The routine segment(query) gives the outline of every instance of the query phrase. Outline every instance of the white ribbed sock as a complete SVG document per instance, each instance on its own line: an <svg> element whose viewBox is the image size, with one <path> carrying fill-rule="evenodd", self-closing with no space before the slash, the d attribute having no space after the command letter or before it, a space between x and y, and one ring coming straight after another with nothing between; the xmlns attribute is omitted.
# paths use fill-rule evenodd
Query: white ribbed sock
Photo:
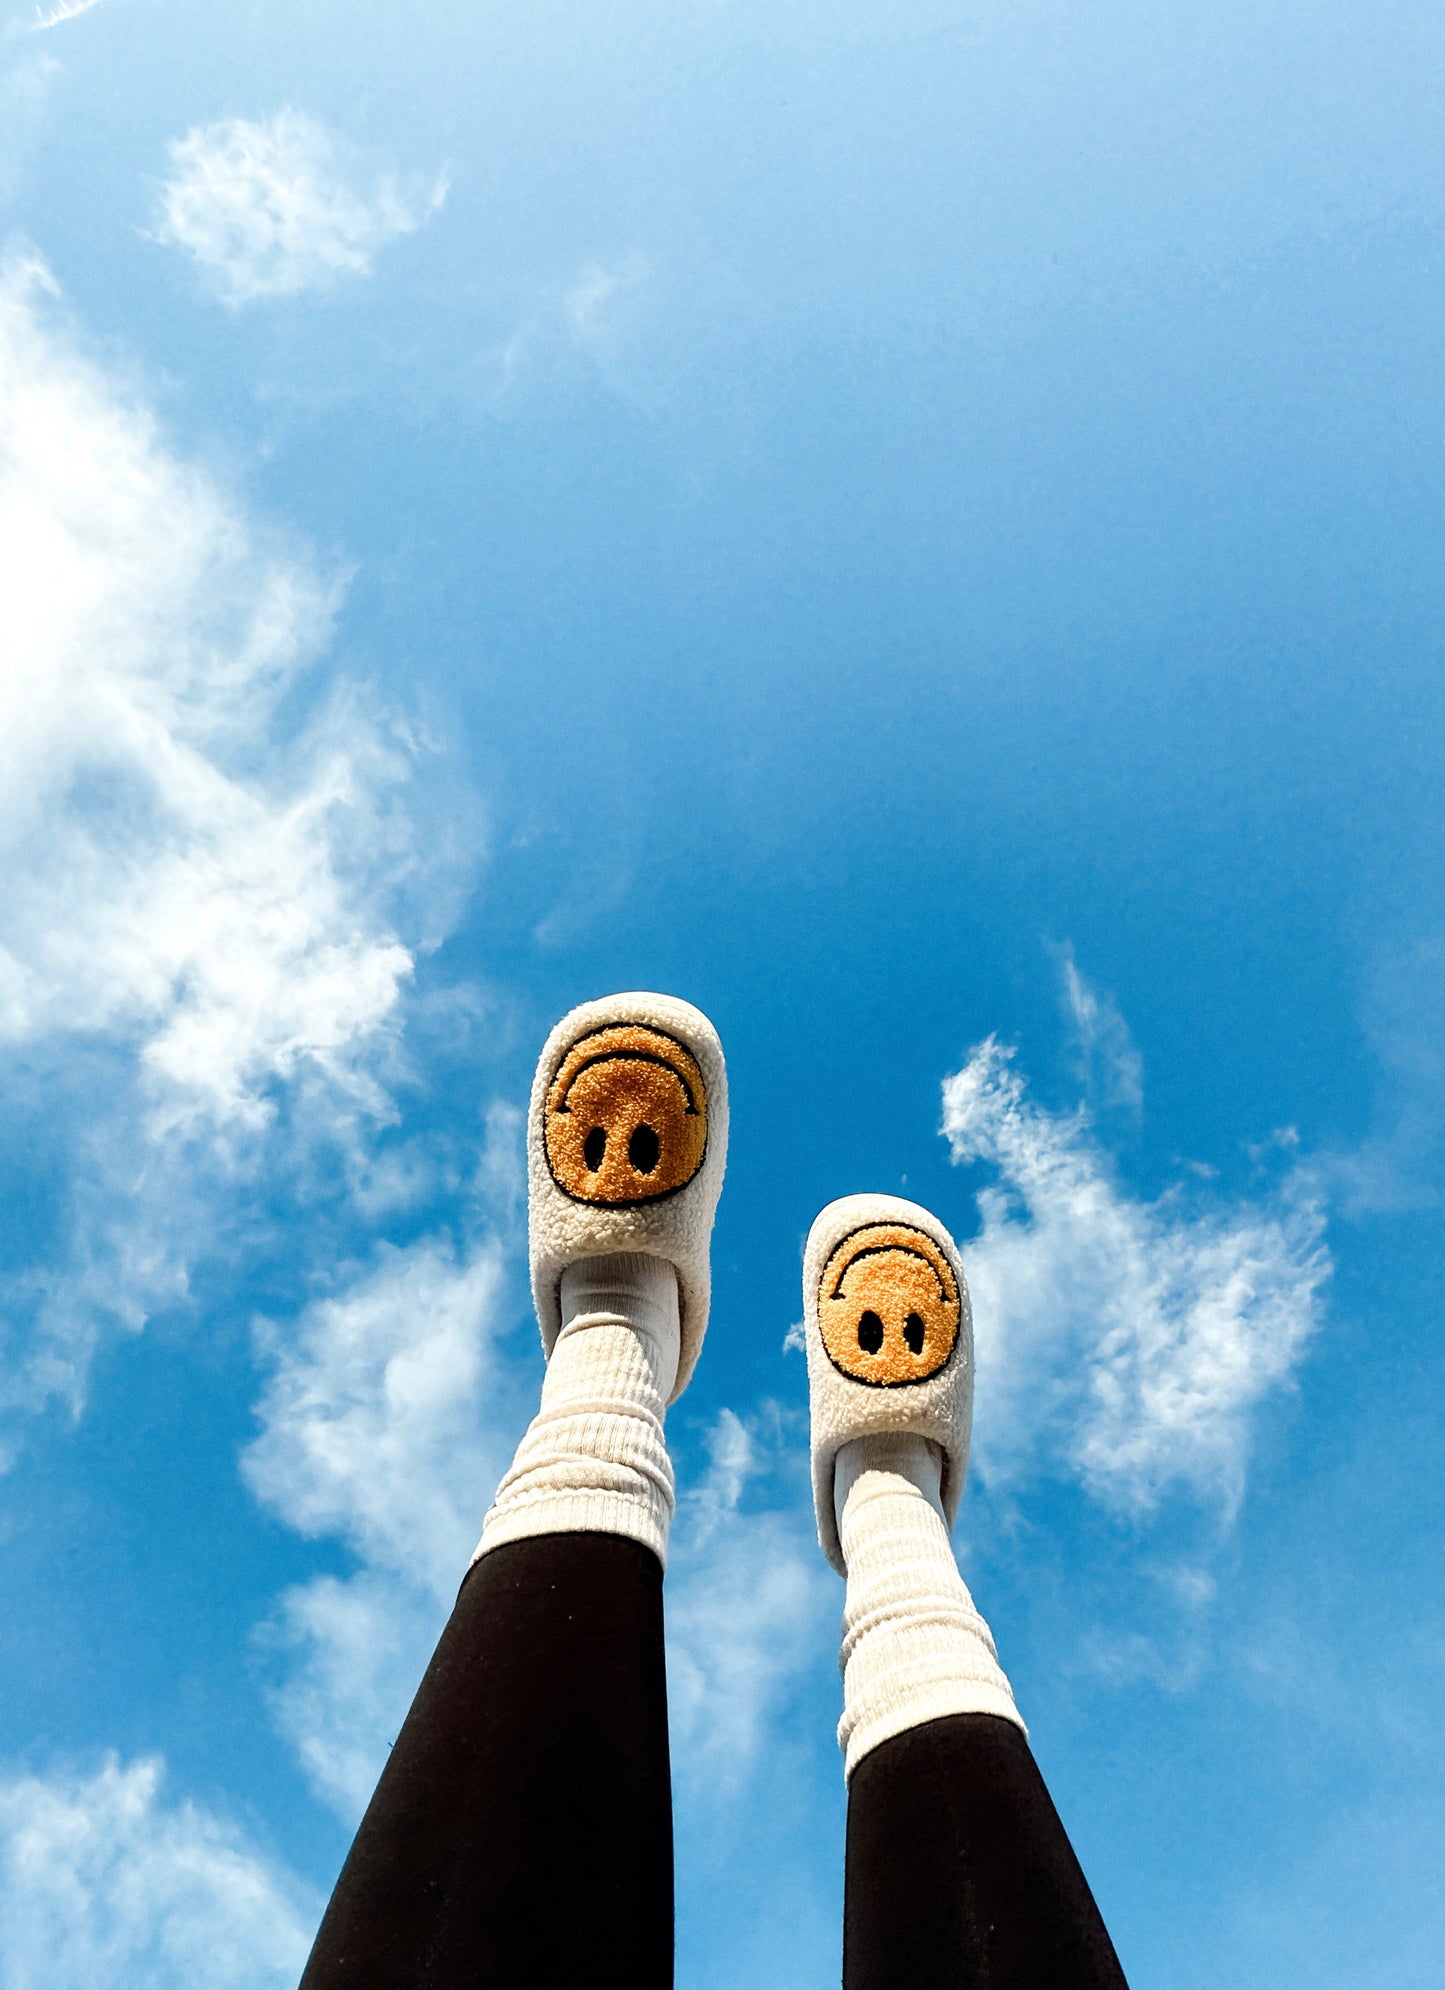
<svg viewBox="0 0 1445 1990"><path fill-rule="evenodd" d="M978 1613L956 1565L940 1501L941 1456L936 1446L913 1434L876 1434L853 1439L839 1450L836 1461L835 1502L847 1580L840 1667L844 1680L844 1711L838 1732L848 1777L867 1753L894 1735L926 1721L957 1713L982 1712L1002 1716L1024 1728L986 1623Z"/></svg>
<svg viewBox="0 0 1445 1990"><path fill-rule="evenodd" d="M664 1408L676 1380L680 1343L678 1280L670 1262L646 1254L615 1254L576 1262L563 1271L560 1292L563 1326L554 1344L543 1383L541 1404L489 1509L474 1559L506 1542L550 1533L601 1532L630 1537L653 1549L665 1566L668 1531L675 1503L674 1477L664 1438Z"/></svg>

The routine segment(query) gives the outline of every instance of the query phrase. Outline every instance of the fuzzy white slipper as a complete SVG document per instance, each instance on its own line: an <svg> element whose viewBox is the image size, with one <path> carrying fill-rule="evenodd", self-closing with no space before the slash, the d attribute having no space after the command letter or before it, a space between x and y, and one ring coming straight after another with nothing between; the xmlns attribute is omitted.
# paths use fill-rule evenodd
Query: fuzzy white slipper
<svg viewBox="0 0 1445 1990"><path fill-rule="evenodd" d="M544 1347L549 1355L561 1326L559 1292L562 1273L575 1260L635 1252L663 1258L675 1267L679 1283L681 1350L672 1402L683 1393L697 1360L706 1328L710 1289L709 1242L725 1167L728 1130L726 1069L718 1034L702 1012L678 999L654 993L623 993L578 1006L548 1036L534 1077L528 1121L529 1233L532 1286Z"/></svg>
<svg viewBox="0 0 1445 1990"><path fill-rule="evenodd" d="M970 1437L974 1372L971 1311L963 1271L953 1239L935 1216L917 1204L887 1195L854 1195L832 1202L816 1218L806 1243L803 1278L805 1334L810 1386L813 1482L819 1542L832 1566L846 1574L835 1511L835 1460L841 1446L872 1433L913 1433L937 1444L942 1454L941 1503L951 1527L962 1494Z"/></svg>

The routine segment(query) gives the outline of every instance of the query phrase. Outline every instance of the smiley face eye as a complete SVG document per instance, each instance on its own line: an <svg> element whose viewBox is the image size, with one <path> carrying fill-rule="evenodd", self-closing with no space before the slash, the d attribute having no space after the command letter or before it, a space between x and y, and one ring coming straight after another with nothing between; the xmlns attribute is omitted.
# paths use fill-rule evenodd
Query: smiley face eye
<svg viewBox="0 0 1445 1990"><path fill-rule="evenodd" d="M596 1173L601 1167L605 1154L607 1139L606 1129L595 1125L587 1134L583 1150L585 1164L589 1172Z"/></svg>
<svg viewBox="0 0 1445 1990"><path fill-rule="evenodd" d="M903 1337L908 1347L916 1357L922 1354L925 1341L925 1323L917 1312L909 1312L903 1330Z"/></svg>
<svg viewBox="0 0 1445 1990"><path fill-rule="evenodd" d="M864 1352L876 1355L882 1349L884 1338L884 1327L881 1318L875 1311L869 1309L864 1311L859 1320L857 1331L858 1344Z"/></svg>
<svg viewBox="0 0 1445 1990"><path fill-rule="evenodd" d="M628 1152L629 1163L641 1175L650 1175L657 1166L661 1151L659 1135L652 1126L644 1122L636 1127L629 1141Z"/></svg>

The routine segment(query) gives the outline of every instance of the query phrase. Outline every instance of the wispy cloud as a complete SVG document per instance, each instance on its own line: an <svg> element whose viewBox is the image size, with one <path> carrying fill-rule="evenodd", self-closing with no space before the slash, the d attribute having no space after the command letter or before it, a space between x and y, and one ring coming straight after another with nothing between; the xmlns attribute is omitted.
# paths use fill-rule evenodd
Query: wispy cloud
<svg viewBox="0 0 1445 1990"><path fill-rule="evenodd" d="M501 1258L493 1243L460 1255L443 1239L430 1237L404 1251L385 1249L336 1296L314 1304L285 1339L266 1329L261 1342L274 1367L258 1411L263 1431L244 1458L244 1474L259 1500L304 1535L342 1540L362 1565L351 1578L321 1577L283 1596L268 1639L282 1651L287 1674L276 1692L277 1715L319 1793L350 1821L362 1810L467 1566L488 1503L525 1416L495 1340L505 1318Z"/></svg>
<svg viewBox="0 0 1445 1990"><path fill-rule="evenodd" d="M408 863L408 827L388 798L412 763L406 738L375 723L358 697L336 686L309 702L310 718L280 722L283 700L306 712L305 673L329 638L338 587L302 555L262 530L167 444L134 391L102 375L79 352L59 313L54 284L37 258L13 260L0 279L0 1042L11 1114L22 1111L25 1070L39 1071L47 1140L75 1095L69 1250L20 1275L1 1296L11 1323L31 1318L30 1353L12 1354L0 1401L38 1403L58 1393L77 1404L100 1314L134 1327L152 1304L185 1290L190 1243L177 1226L194 1214L205 1170L233 1173L276 1119L285 1094L326 1096L331 1124L390 1112L380 1075L413 959L392 928L384 905Z"/></svg>
<svg viewBox="0 0 1445 1990"><path fill-rule="evenodd" d="M400 1575L364 1569L347 1578L319 1577L285 1592L259 1641L279 1671L270 1698L276 1725L295 1753L315 1794L350 1828L359 1822L445 1622L449 1606Z"/></svg>
<svg viewBox="0 0 1445 1990"><path fill-rule="evenodd" d="M411 958L366 902L366 879L349 870L351 826L402 767L356 706L341 703L319 715L311 736L288 749L273 729L279 702L328 638L337 592L306 560L267 543L218 489L168 452L147 412L83 362L40 308L51 285L42 265L14 265L0 286L0 611L7 668L0 686L0 845L5 851L4 944L0 949L0 1039L20 1044L54 1032L114 1033L135 1045L152 1084L155 1111L260 1126L273 1114L266 1087L310 1060L346 1083L354 1050L392 1010Z"/></svg>
<svg viewBox="0 0 1445 1990"><path fill-rule="evenodd" d="M592 262L584 267L563 297L563 313L574 342L604 359L619 337L618 311L623 301L648 281L650 270L646 259L635 251L611 268Z"/></svg>
<svg viewBox="0 0 1445 1990"><path fill-rule="evenodd" d="M375 1263L339 1294L310 1306L287 1343L277 1348L271 1331L261 1341L276 1363L258 1410L263 1432L245 1455L245 1476L258 1497L304 1535L341 1537L367 1564L403 1574L442 1595L455 1590L500 1465L478 1439L479 1410L502 1289L500 1254L489 1244L460 1259L446 1241L430 1237L404 1250L381 1246Z"/></svg>
<svg viewBox="0 0 1445 1990"><path fill-rule="evenodd" d="M191 1803L167 1804L161 1794L162 1765L152 1758L123 1765L112 1757L94 1776L23 1777L0 1783L0 1978L9 1990L224 1990L283 1990L294 1984L307 1952L318 1906L283 1872L248 1846L239 1831Z"/></svg>
<svg viewBox="0 0 1445 1990"><path fill-rule="evenodd" d="M192 130L169 146L171 171L161 190L162 214L154 236L189 253L224 302L232 307L325 287L340 277L370 275L377 252L397 238L414 232L444 204L446 180L404 190L383 174L367 192L357 187L331 135L317 121L286 107L260 122L235 117Z"/></svg>
<svg viewBox="0 0 1445 1990"><path fill-rule="evenodd" d="M956 1162L986 1162L1000 1178L977 1197L983 1228L965 1252L979 1339L976 1459L986 1479L1001 1481L1045 1469L1077 1476L1095 1498L1115 1509L1142 1514L1176 1490L1230 1513L1243 1491L1252 1412L1267 1393L1288 1382L1317 1323L1331 1262L1323 1242L1324 1216L1312 1175L1298 1169L1250 1202L1203 1201L1180 1185L1153 1202L1138 1201L1123 1190L1084 1110L1058 1117L1030 1100L1010 1051L989 1037L943 1085L943 1128Z"/></svg>
<svg viewBox="0 0 1445 1990"><path fill-rule="evenodd" d="M1077 1071L1088 1098L1099 1108L1139 1114L1143 1098L1143 1059L1124 1020L1111 997L1097 989L1078 969L1071 946L1064 946L1058 954L1063 1002L1070 1029Z"/></svg>
<svg viewBox="0 0 1445 1990"><path fill-rule="evenodd" d="M708 1434L709 1468L697 1485L682 1495L670 1553L668 1596L669 1700L679 1777L693 1793L728 1794L747 1784L761 1757L776 1748L781 1720L794 1696L826 1673L836 1649L841 1590L822 1559L813 1532L805 1443L793 1441L774 1412L745 1421L725 1408Z"/></svg>
<svg viewBox="0 0 1445 1990"><path fill-rule="evenodd" d="M31 32L44 32L81 16L102 4L102 0L61 0L61 4L48 9L38 9L36 18L31 25Z"/></svg>
<svg viewBox="0 0 1445 1990"><path fill-rule="evenodd" d="M592 260L579 269L571 280L545 294L525 315L495 356L498 394L504 398L541 376L551 377L583 363L589 377L601 376L615 392L634 399L640 384L627 364L641 302L653 275L648 259L635 250L611 265Z"/></svg>

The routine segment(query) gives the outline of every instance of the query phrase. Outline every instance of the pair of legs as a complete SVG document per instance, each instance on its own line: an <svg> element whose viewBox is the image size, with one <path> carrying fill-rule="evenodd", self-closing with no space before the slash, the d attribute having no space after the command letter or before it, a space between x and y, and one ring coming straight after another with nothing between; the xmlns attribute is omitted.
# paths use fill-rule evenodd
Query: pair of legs
<svg viewBox="0 0 1445 1990"><path fill-rule="evenodd" d="M309 1990L501 1990L523 1985L671 1990L673 1950L672 1830L663 1646L662 1569L652 1551L619 1536L571 1534L516 1541L483 1558L471 1569L339 1880L302 1983ZM864 1757L849 1785L843 1980L848 1990L933 1990L944 1985L1053 1990L1124 1982L1083 1875L1019 1727L992 1714L958 1714L903 1731Z"/></svg>
<svg viewBox="0 0 1445 1990"><path fill-rule="evenodd" d="M716 1040L698 1013L659 998L622 997L572 1014L543 1051L530 1126L532 1267L549 1363L541 1407L489 1512L480 1547L340 1876L303 1979L303 1990L463 1990L580 1984L668 1990L673 1962L672 1828L663 1639L663 1573L673 1491L662 1421L696 1360L706 1305L706 1248L726 1137L725 1077ZM846 1990L931 1990L934 1985L1043 1990L1123 1986L1114 1951L1031 1753L989 1635L957 1573L946 1535L961 1485L971 1398L971 1332L961 1266L942 1226L912 1205L858 1197L824 1212L810 1239L805 1290L820 1540L846 1579L843 1726L849 1784L843 1975Z"/></svg>

